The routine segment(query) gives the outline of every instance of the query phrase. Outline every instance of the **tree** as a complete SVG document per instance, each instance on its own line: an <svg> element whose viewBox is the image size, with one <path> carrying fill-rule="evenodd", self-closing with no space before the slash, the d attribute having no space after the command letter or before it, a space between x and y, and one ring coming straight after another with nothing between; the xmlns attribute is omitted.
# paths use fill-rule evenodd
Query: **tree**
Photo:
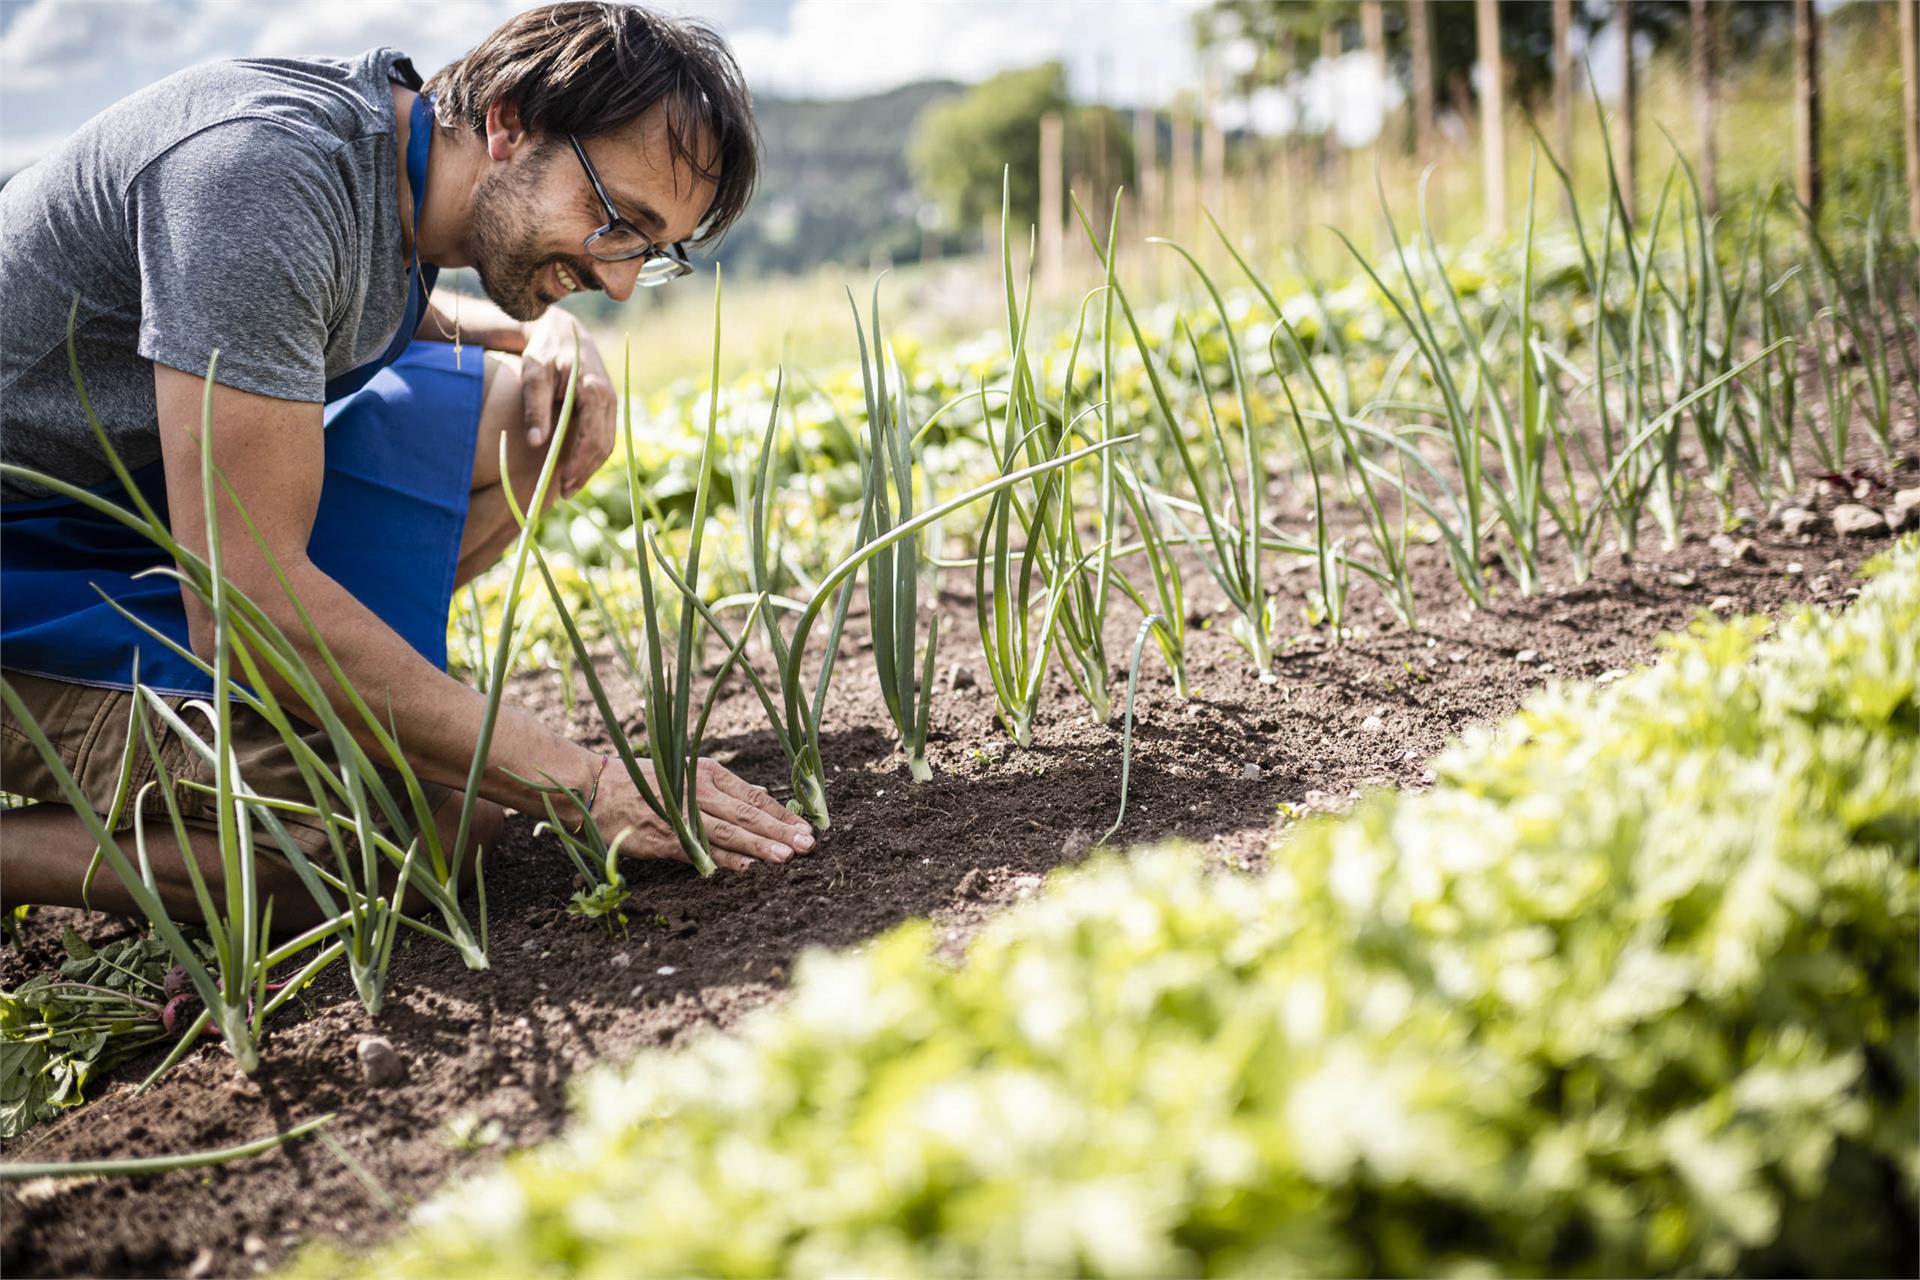
<svg viewBox="0 0 1920 1280"><path fill-rule="evenodd" d="M1057 61L1039 67L1003 72L956 97L930 105L916 124L909 147L909 165L919 192L940 205L949 226L971 227L999 216L1003 169L1007 174L1013 228L1020 229L1037 224L1040 212L1040 120L1049 113L1059 112L1066 122L1065 150L1073 156L1091 156L1096 141L1107 149L1103 161L1088 166L1105 173L1109 182L1131 184L1133 148L1116 116L1094 128L1095 112L1111 113L1106 107L1074 108L1068 95L1064 67Z"/></svg>

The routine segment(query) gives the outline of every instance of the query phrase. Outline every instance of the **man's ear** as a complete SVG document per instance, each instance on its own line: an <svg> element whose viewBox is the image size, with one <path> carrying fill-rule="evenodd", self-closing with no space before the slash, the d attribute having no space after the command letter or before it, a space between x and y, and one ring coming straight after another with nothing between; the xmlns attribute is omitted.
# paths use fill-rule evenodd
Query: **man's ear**
<svg viewBox="0 0 1920 1280"><path fill-rule="evenodd" d="M517 105L503 98L489 106L485 119L487 148L490 157L497 161L505 161L530 144L531 139L521 120Z"/></svg>

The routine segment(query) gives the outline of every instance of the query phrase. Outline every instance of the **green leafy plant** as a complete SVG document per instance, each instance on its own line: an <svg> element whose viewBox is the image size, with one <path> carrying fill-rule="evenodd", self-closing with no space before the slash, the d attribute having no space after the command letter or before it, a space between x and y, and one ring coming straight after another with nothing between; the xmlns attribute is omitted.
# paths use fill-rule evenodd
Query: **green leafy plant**
<svg viewBox="0 0 1920 1280"><path fill-rule="evenodd" d="M0 1138L12 1138L61 1109L82 1104L86 1086L131 1057L171 1037L176 1014L168 1010L180 993L167 985L174 963L165 943L156 937L135 935L94 949L69 926L62 940L66 956L56 974L39 974L10 991L0 991Z"/></svg>

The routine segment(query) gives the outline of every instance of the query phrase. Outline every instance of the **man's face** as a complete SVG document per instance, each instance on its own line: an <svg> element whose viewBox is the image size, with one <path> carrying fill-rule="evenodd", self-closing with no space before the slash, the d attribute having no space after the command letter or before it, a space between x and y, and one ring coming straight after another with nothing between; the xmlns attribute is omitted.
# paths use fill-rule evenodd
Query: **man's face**
<svg viewBox="0 0 1920 1280"><path fill-rule="evenodd" d="M469 221L469 257L489 298L509 316L521 322L537 318L564 295L598 288L620 301L630 296L642 260L606 262L591 257L583 242L609 219L605 208L565 137L534 138L522 133L500 146L489 132L490 162L475 189ZM662 246L692 237L712 198L715 185L672 163L664 108L657 105L619 131L581 142L618 214ZM508 133L519 126L508 116Z"/></svg>

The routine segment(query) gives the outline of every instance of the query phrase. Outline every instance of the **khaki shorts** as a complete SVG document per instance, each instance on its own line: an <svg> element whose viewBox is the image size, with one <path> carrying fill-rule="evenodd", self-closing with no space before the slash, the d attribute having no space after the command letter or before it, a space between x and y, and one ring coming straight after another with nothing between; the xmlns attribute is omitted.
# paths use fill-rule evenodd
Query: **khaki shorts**
<svg viewBox="0 0 1920 1280"><path fill-rule="evenodd" d="M110 812L120 781L134 695L126 690L92 686L6 670L3 674L60 757L90 806L103 817ZM233 746L239 774L251 790L263 796L311 805L314 798L280 733L258 713L236 703L232 712ZM9 709L0 707L0 790L37 801L67 803L53 773ZM160 717L147 715L160 760L170 778L215 786L215 768ZM285 830L310 858L329 850L324 824L306 814L274 810ZM188 826L216 830L216 798L194 788L175 786L175 800ZM156 762L142 740L134 749L128 805L115 831L133 828L133 798L157 776ZM152 788L142 802L147 833L170 832L165 802L158 788ZM213 737L212 725L202 712L181 710L190 699L164 695L162 700L207 742ZM309 728L300 736L324 761L336 758L324 730ZM456 792L446 786L421 780L422 792L433 811ZM280 847L256 818L255 848L281 853ZM398 776L383 770L382 778L400 804L407 804Z"/></svg>

